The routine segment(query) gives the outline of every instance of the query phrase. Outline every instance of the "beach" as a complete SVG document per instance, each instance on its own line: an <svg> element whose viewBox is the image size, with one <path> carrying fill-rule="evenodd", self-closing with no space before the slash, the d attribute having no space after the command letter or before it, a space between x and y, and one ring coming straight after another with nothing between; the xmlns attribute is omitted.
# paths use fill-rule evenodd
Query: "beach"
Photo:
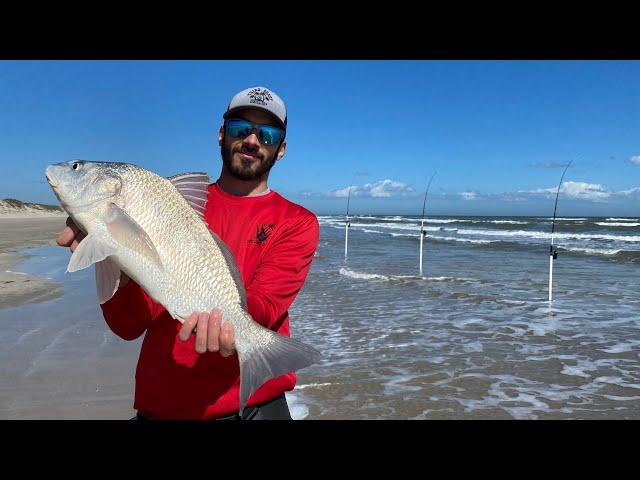
<svg viewBox="0 0 640 480"><path fill-rule="evenodd" d="M90 361L85 353L94 346L99 346L106 333L94 311L85 322L81 307L77 309L66 303L75 301L73 293L65 295L64 271L70 254L68 250L54 245L56 236L65 226L66 215L14 215L0 215L0 360L2 367L0 390L0 419L70 419L123 418L132 416L132 369L135 365L135 352L130 359L113 358L119 353L108 354ZM77 288L77 284L67 282L66 287ZM110 379L101 387L100 378ZM99 335L100 341L94 339L95 334Z"/></svg>
<svg viewBox="0 0 640 480"><path fill-rule="evenodd" d="M2 365L0 392L0 419L63 419L124 418L132 415L131 398L132 387L130 362L136 358L119 360L108 355L102 360L81 361L87 348L91 349L93 333L92 328L97 331L101 341L105 332L96 315L90 315L88 321L83 321L84 315L65 302L73 302L73 294L66 296L64 272L70 251L54 245L56 236L65 226L66 215L0 215L0 361ZM100 377L112 378L104 388L107 397L101 396L93 406L92 400L100 391ZM119 404L116 396L121 394L123 401Z"/></svg>
<svg viewBox="0 0 640 480"><path fill-rule="evenodd" d="M0 390L0 419L125 419L133 417L133 381L140 341L124 342L111 332L102 318L96 298L92 269L73 275L64 273L71 252L56 245L55 238L65 225L66 215L0 215L0 363L2 367Z"/></svg>
<svg viewBox="0 0 640 480"><path fill-rule="evenodd" d="M292 336L319 349L323 360L298 372L297 387L286 395L294 419L640 419L640 300L636 293L640 280L640 218L559 218L553 243L559 247L554 269L554 301L548 302L549 217L431 217L425 222L424 270L421 276L418 270L420 220L415 217L369 215L351 219L348 258L344 258L344 216L320 216L320 243L306 282L290 309ZM13 225L14 234L3 234L3 252L11 251L14 270L60 289L51 297L0 309L0 361L3 371L0 393L0 419L127 419L134 416L133 403L135 369L142 338L126 342L108 329L97 301L93 268L65 275L70 251L51 245L64 220Z"/></svg>
<svg viewBox="0 0 640 480"><path fill-rule="evenodd" d="M66 214L41 216L29 215L0 215L0 309L32 303L54 298L61 294L61 285L47 278L12 271L14 265L25 258L25 254L17 251L35 246L54 245L57 234L65 227Z"/></svg>
<svg viewBox="0 0 640 480"><path fill-rule="evenodd" d="M93 267L71 274L64 274L70 255L69 250L55 245L55 237L64 228L66 216L13 216L0 216L0 370L0 419L70 420L85 419L128 420L136 414L133 408L135 371L143 336L130 342L119 338L108 328L97 301ZM307 413L306 406L297 404L294 396L287 399L294 419L303 418Z"/></svg>

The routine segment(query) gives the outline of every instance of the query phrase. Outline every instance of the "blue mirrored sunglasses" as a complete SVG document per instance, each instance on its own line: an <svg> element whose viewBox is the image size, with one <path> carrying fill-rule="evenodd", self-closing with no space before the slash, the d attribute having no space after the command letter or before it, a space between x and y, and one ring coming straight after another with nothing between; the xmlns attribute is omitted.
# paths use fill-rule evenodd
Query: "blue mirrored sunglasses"
<svg viewBox="0 0 640 480"><path fill-rule="evenodd" d="M226 130L232 138L245 138L248 136L255 130L258 138L262 144L273 146L280 143L284 136L284 132L283 130L273 126L264 124L255 124L246 120L240 119L228 119L226 122Z"/></svg>

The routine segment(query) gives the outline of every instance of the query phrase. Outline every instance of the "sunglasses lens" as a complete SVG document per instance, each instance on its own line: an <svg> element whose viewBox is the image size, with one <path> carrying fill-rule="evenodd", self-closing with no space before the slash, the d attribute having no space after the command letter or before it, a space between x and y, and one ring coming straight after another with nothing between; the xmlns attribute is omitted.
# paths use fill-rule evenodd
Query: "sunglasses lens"
<svg viewBox="0 0 640 480"><path fill-rule="evenodd" d="M250 134L252 128L251 123L246 121L240 120L231 120L227 122L227 130L231 137L236 138L244 138Z"/></svg>
<svg viewBox="0 0 640 480"><path fill-rule="evenodd" d="M279 129L267 126L263 126L259 129L260 133L261 140L264 144L269 145L275 145L279 143L282 137L282 133Z"/></svg>
<svg viewBox="0 0 640 480"><path fill-rule="evenodd" d="M232 138L245 138L250 135L253 130L254 125L250 122L240 119L231 119L227 121L227 131ZM264 125L260 126L256 125L260 141L266 145L276 145L283 139L283 131L275 127Z"/></svg>

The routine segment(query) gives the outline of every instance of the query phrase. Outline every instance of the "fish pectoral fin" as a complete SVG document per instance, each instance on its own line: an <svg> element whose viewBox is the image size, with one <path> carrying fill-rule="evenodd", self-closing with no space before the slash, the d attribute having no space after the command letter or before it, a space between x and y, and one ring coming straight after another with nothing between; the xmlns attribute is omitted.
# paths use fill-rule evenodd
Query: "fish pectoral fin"
<svg viewBox="0 0 640 480"><path fill-rule="evenodd" d="M96 283L97 293L100 304L103 304L110 299L111 299L117 290L120 282L120 269L111 259L107 258L96 263Z"/></svg>
<svg viewBox="0 0 640 480"><path fill-rule="evenodd" d="M109 207L106 224L107 230L115 242L124 247L134 251L141 255L162 269L162 263L160 257L151 239L142 227L122 209L118 206L112 203Z"/></svg>
<svg viewBox="0 0 640 480"><path fill-rule="evenodd" d="M115 254L115 249L102 240L100 237L94 234L90 234L80 242L71 257L67 268L67 272L74 272L88 267L95 263L102 261L110 255Z"/></svg>

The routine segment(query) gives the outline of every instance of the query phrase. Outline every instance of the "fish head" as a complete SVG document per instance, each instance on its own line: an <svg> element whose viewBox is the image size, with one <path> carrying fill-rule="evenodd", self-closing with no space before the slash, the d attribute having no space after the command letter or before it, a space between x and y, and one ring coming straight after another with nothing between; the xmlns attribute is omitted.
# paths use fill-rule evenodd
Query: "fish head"
<svg viewBox="0 0 640 480"><path fill-rule="evenodd" d="M47 180L56 196L65 210L70 214L92 209L108 202L112 202L119 196L122 189L122 178L118 170L118 166L123 165L110 162L95 162L80 160L73 160L50 165L46 168L45 175Z"/></svg>

